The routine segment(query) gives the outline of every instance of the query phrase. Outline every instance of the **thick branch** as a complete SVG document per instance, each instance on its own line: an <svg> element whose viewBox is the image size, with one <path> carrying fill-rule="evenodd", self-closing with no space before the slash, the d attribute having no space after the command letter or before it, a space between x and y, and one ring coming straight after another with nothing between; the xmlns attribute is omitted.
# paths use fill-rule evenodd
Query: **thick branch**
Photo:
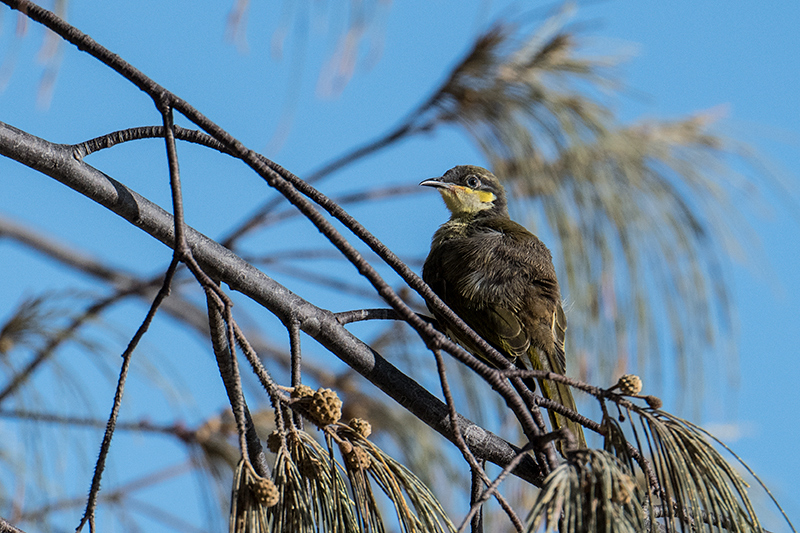
<svg viewBox="0 0 800 533"><path fill-rule="evenodd" d="M11 7L24 13L29 18L42 24L66 40L117 72L151 97L160 110L170 108L179 112L225 146L227 151L247 164L296 207L370 282L383 299L413 328L428 342L432 340L478 373L496 390L501 394L519 421L524 433L531 440L541 433L542 417L530 394L524 395L525 387L518 378L510 378L514 387L523 391L523 397L515 395L507 381L502 379L487 365L458 346L417 316L380 276L322 215L302 195L307 196L330 213L358 236L391 267L453 326L467 337L482 353L486 359L499 368L509 368L513 365L475 332L459 317L413 272L389 250L340 207L293 174L246 147L239 141L188 103L161 86L123 59L53 13L27 0L0 0Z"/></svg>
<svg viewBox="0 0 800 533"><path fill-rule="evenodd" d="M86 253L78 251L74 246L67 246L44 234L16 222L0 214L0 238L9 238L65 266L110 284L119 295L104 299L86 312L92 314L109 304L129 295L135 295L145 301L152 301L156 294L161 281L161 276L149 279L139 277L123 269L105 264ZM209 337L207 312L175 290L176 281L171 294L161 305L161 310L190 327L204 339ZM288 352L277 348L263 338L257 330L251 328L245 331L248 341L255 351L263 356L268 356L289 369L291 361ZM310 363L305 363L303 371L313 376L319 384L330 386L337 378L331 373Z"/></svg>
<svg viewBox="0 0 800 533"><path fill-rule="evenodd" d="M401 372L342 326L333 313L315 306L296 295L227 249L192 228L186 227L186 239L193 255L208 274L256 301L284 321L294 318L299 320L302 330L447 439L454 440L447 408L442 402L409 377ZM0 153L57 180L109 209L168 246L173 247L174 227L172 215L120 183L74 157L71 146L53 144L0 122ZM475 455L501 466L508 464L517 453L518 448L460 416L459 423L466 441ZM515 471L516 475L534 483L541 482L540 472L531 459L526 458Z"/></svg>

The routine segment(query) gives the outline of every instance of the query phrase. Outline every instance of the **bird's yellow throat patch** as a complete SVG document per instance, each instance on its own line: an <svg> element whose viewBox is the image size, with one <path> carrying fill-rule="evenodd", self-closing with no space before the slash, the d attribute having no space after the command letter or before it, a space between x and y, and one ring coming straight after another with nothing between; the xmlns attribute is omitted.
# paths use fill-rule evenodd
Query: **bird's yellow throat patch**
<svg viewBox="0 0 800 533"><path fill-rule="evenodd" d="M462 214L473 214L491 208L496 197L492 192L477 190L462 186L453 186L447 189L439 189L447 208L455 215Z"/></svg>

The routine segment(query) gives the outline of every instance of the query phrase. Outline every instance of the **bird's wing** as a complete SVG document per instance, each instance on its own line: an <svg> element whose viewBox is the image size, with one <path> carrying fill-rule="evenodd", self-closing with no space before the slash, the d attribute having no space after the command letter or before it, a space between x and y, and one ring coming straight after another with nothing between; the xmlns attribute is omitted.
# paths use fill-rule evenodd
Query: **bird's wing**
<svg viewBox="0 0 800 533"><path fill-rule="evenodd" d="M523 323L519 320L514 311L498 305L487 305L485 301L478 301L461 297L462 293L452 287L453 282L445 278L438 278L436 282L436 291L449 306L479 335L496 349L513 360L521 358L524 360L530 345L530 338ZM472 343L456 332L448 329L448 333L473 352L477 353Z"/></svg>
<svg viewBox="0 0 800 533"><path fill-rule="evenodd" d="M482 325L480 329L485 331L475 330L484 338L493 340L492 344L499 350L514 360L520 359L525 360L523 356L527 353L531 343L530 337L523 323L519 320L515 311L499 305L489 305L486 309L481 311Z"/></svg>
<svg viewBox="0 0 800 533"><path fill-rule="evenodd" d="M468 238L445 240L432 250L423 268L423 277L428 284L450 307L484 339L512 359L528 359L530 346L537 345L555 360L551 363L547 362L541 368L561 373L565 372L565 360L563 346L563 328L559 334L557 324L564 324L563 315L559 303L558 287L549 254L541 241L517 224L506 219L482 227ZM472 344L453 331L449 331L470 350ZM513 236L506 235L507 230L513 230ZM556 319L555 313L560 313L561 320Z"/></svg>
<svg viewBox="0 0 800 533"><path fill-rule="evenodd" d="M497 349L513 359L526 355L530 344L530 338L523 323L517 316L517 310L509 307L492 293L491 285L482 274L482 268L489 262L486 255L487 248L478 241L460 241L451 249L445 251L453 242L443 246L430 254L423 269L423 278L436 294L484 339ZM478 352L467 339L446 327L444 320L447 332L473 353ZM431 310L438 320L443 320L435 311Z"/></svg>
<svg viewBox="0 0 800 533"><path fill-rule="evenodd" d="M555 347L554 358L554 362L557 367L556 371L563 374L566 374L565 339L565 334L567 326L566 316L560 302L558 302L553 316L552 328Z"/></svg>

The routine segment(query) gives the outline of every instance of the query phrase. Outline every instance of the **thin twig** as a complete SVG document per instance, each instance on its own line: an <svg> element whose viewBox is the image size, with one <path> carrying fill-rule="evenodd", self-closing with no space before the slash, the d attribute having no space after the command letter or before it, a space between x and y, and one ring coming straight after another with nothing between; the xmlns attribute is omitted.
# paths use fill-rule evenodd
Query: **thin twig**
<svg viewBox="0 0 800 533"><path fill-rule="evenodd" d="M469 448L462 436L458 421L458 415L447 378L445 365L440 350L434 348L433 353L435 358L441 386L448 408L456 444L470 467L473 476L478 476L487 486L491 486L491 481ZM503 509L508 515L510 520L519 533L523 530L522 523L506 500L497 490L492 490L491 495L495 497ZM470 523L471 517L465 519L459 529L459 533ZM480 506L478 506L476 513L480 511Z"/></svg>
<svg viewBox="0 0 800 533"><path fill-rule="evenodd" d="M179 166L174 131L173 108L170 104L167 92L160 92L152 95L157 106L162 113L165 142L166 146L170 180L171 195L173 207L174 232L174 255L187 266L197 280L206 290L211 292L218 301L217 305L227 311L231 307L232 303L217 284L205 273L195 260L186 239L184 212Z"/></svg>
<svg viewBox="0 0 800 533"><path fill-rule="evenodd" d="M126 380L133 352L152 321L162 301L168 296L172 280L178 265L177 259L173 259L169 266L165 275L163 285L154 300L143 322L136 332L122 355L123 363L120 372L113 405L101 446L99 456L96 463L94 473L84 514L76 530L80 531L88 520L90 525L90 531L94 533L94 516L100 484L120 408Z"/></svg>
<svg viewBox="0 0 800 533"><path fill-rule="evenodd" d="M165 92L154 99L162 114L170 178L175 238L174 243L174 257L185 264L206 291L210 327L215 353L236 422L242 452L246 459L252 463L261 476L269 474L261 445L243 395L235 350L235 344L232 323L231 302L218 285L212 281L196 262L186 240L183 202L178 159L174 133L173 109ZM227 372L228 380L224 379Z"/></svg>
<svg viewBox="0 0 800 533"><path fill-rule="evenodd" d="M489 484L478 501L473 503L469 512L462 523L462 527L466 527L466 524L470 523L471 519L478 511L494 494L497 490L499 486L518 464L528 456L528 452L534 449L533 443L529 443L523 447L511 461L505 466L503 470L495 479L491 484ZM552 440L547 434L541 438ZM463 532L463 529L458 530Z"/></svg>
<svg viewBox="0 0 800 533"><path fill-rule="evenodd" d="M171 194L175 227L175 243L174 252L179 260L183 260L184 256L189 255L190 251L186 241L184 225L184 214L178 157L173 128L173 109L165 102L155 101L162 113L170 181Z"/></svg>
<svg viewBox="0 0 800 533"><path fill-rule="evenodd" d="M447 438L453 439L446 407L442 402L342 327L330 312L317 307L293 293L208 237L187 226L187 231L194 253L213 276L252 299L283 320L295 313L301 319L301 329L390 396L402 406ZM73 157L71 147L52 143L0 122L0 153L53 178L105 207L169 247L174 245L173 220L169 214L130 188ZM506 441L461 417L462 425L472 428L464 434L469 443L484 458L502 467L516 456L516 449ZM537 485L542 482L542 473L528 455L515 474Z"/></svg>
<svg viewBox="0 0 800 533"><path fill-rule="evenodd" d="M319 218L316 212L295 196L294 189L282 187L280 180L275 180L275 174L286 180L342 222L399 274L422 296L432 303L453 325L464 332L494 365L501 368L514 366L480 337L439 299L422 280L359 223L348 214L336 203L284 168L258 154L243 149L241 155L223 142L217 149L241 159L259 173L271 186L275 187L309 219L359 270L370 281L381 296L415 329L428 341L436 335L411 316L412 312L372 268L327 221ZM533 420L527 409L521 407L508 386L485 374L489 369L459 348L454 353L450 340L438 338L436 343L480 373L503 397L516 414L526 435L532 440L543 432L544 422L529 395L526 403L528 409L533 410ZM207 119L195 111L198 116L212 128L219 132L215 137L230 137ZM517 390L526 390L524 384L512 376L511 381ZM554 455L545 451L549 463L554 463ZM180 106L181 101L175 97L175 108ZM248 160L254 157L258 162L254 165ZM208 132L215 134L208 127L204 127ZM474 367L483 367L484 373ZM202 127L201 123L189 117ZM194 135L195 139L202 137Z"/></svg>
<svg viewBox="0 0 800 533"><path fill-rule="evenodd" d="M253 368L254 372L271 398L275 401L276 399L285 400L277 385L263 366L259 357L248 341L236 322L233 325L237 343L242 349L245 355Z"/></svg>
<svg viewBox="0 0 800 533"><path fill-rule="evenodd" d="M107 425L107 421L95 418L68 416L21 410L0 410L0 417L12 419L25 420L48 423L60 424L79 427L102 428ZM189 443L196 441L196 431L188 428L183 423L178 423L166 425L155 424L146 418L135 422L117 422L115 431L123 431L146 432L174 435L184 442Z"/></svg>
<svg viewBox="0 0 800 533"><path fill-rule="evenodd" d="M283 187L280 179L285 179L343 223L376 253L457 328L461 329L493 364L500 368L510 368L512 364L479 336L442 302L416 274L336 203L284 168L258 154L245 149L224 131L175 96L172 103L176 109L189 108L196 117L186 116L217 138L218 146L206 139L204 143L240 159L257 171L270 185L276 188L308 218L359 270L370 281L381 296L415 329L428 340L438 334L410 316L412 312L393 291L336 230L296 196L294 189ZM493 372L491 368L483 364L448 340L440 337L436 340L443 348L482 375L505 399L517 416L527 436L531 439L540 434L543 420L539 412L536 423L531 419L527 409L521 406L508 386L486 374ZM524 386L519 382L515 382L515 387L519 389ZM239 150L232 149L229 143L234 143ZM200 135L192 135L192 139L202 139ZM528 408L532 409L535 404L528 402Z"/></svg>
<svg viewBox="0 0 800 533"><path fill-rule="evenodd" d="M483 492L482 488L484 484L482 479L485 475L485 462L481 461L479 464L483 475L472 468L471 473L470 507L475 506ZM483 525L483 508L481 505L479 509L475 514L470 523L471 533L483 533L484 530Z"/></svg>
<svg viewBox="0 0 800 533"><path fill-rule="evenodd" d="M393 309L375 308L377 309L360 309L335 313L334 315L338 322L343 325L354 322L372 320L402 320L402 317ZM436 326L437 322L435 318L420 314L416 314L420 319L433 325Z"/></svg>
<svg viewBox="0 0 800 533"><path fill-rule="evenodd" d="M292 387L297 387L302 384L302 356L299 321L295 317L291 317L286 326L289 334L291 359L291 383ZM295 425L302 430L303 424L302 418L299 413L294 412L294 419Z"/></svg>
<svg viewBox="0 0 800 533"><path fill-rule="evenodd" d="M226 320L215 297L215 293L210 290L206 290L212 344L219 370L236 422L242 453L246 455L258 474L262 476L269 476L269 469L260 440L242 392L240 378L235 353L232 349L235 343L233 334L230 333L232 319Z"/></svg>

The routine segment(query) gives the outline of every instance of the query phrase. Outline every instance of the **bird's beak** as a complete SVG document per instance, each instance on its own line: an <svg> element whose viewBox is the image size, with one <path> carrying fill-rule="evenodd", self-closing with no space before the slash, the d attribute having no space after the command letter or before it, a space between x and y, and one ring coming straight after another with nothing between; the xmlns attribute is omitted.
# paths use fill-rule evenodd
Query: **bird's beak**
<svg viewBox="0 0 800 533"><path fill-rule="evenodd" d="M422 186L426 186L443 189L450 189L452 184L445 183L441 181L443 179L440 177L437 178L433 178L427 179L423 181L418 185Z"/></svg>

